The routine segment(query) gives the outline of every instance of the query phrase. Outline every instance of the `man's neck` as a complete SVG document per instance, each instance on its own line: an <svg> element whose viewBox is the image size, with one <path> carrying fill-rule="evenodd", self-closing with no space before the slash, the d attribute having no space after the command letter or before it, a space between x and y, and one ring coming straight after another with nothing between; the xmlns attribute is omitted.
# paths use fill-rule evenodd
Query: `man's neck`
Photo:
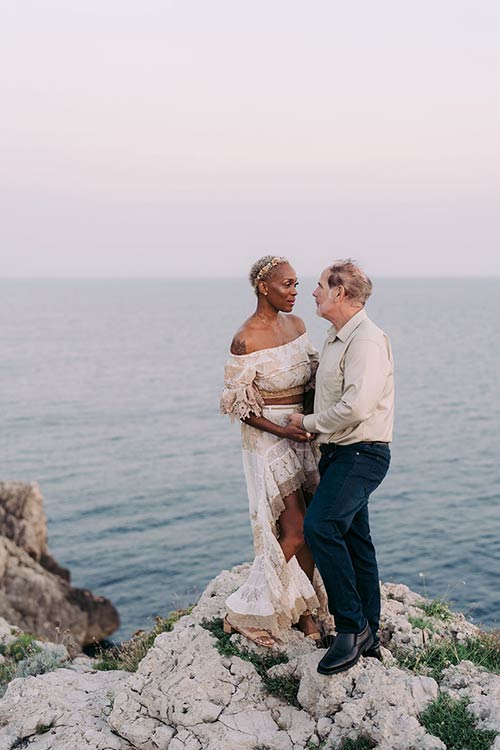
<svg viewBox="0 0 500 750"><path fill-rule="evenodd" d="M350 306L342 309L335 310L331 317L329 318L330 322L334 325L337 331L340 331L349 321L353 317L363 309L363 307L356 307Z"/></svg>

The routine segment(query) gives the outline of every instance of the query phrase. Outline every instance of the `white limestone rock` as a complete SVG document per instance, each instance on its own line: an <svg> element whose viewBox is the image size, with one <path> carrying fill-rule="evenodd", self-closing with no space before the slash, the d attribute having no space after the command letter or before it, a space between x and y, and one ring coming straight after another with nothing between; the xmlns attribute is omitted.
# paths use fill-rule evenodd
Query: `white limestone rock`
<svg viewBox="0 0 500 750"><path fill-rule="evenodd" d="M287 664L276 666L269 672L275 676L290 674L300 679L299 702L308 714L318 720L317 728L320 738L328 737L331 742L338 743L345 737L356 737L361 732L365 733L382 747L405 750L414 742L415 747L442 748L442 744L426 737L425 729L418 722L418 715L438 694L437 682L428 677L416 677L396 668L387 668L376 660L362 658L356 666L347 672L332 676L324 676L317 673L316 668L318 656L305 655Z"/></svg>
<svg viewBox="0 0 500 750"><path fill-rule="evenodd" d="M414 675L397 667L390 650L383 648L384 663L364 658L350 671L329 677L317 674L316 666L323 653L295 630L287 643L280 646L290 660L269 670L269 676L295 679L298 683L298 708L268 693L252 663L237 656L223 656L217 651L215 639L201 623L224 615L224 599L242 582L248 571L247 565L223 572L211 582L191 614L181 618L170 633L161 633L135 673L94 672L92 661L82 656L53 673L13 682L0 706L0 750L7 750L19 738L28 737L34 750L207 750L306 750L324 743L325 749L336 747L343 738L355 738L364 733L377 743L377 750L446 750L441 740L428 734L419 721L420 712L438 695L438 686L431 677ZM455 696L468 695L472 710L485 728L497 728L498 678L466 662L445 672L444 690ZM400 584L383 585L383 616L385 643L391 649L419 649L417 633L407 619L423 599ZM456 615L436 626L436 634L458 638L478 631ZM12 637L9 624L0 622L0 637ZM231 639L240 648L250 646L240 635ZM269 650L254 646L250 649L260 654L269 654ZM47 733L39 734L43 726L51 726Z"/></svg>
<svg viewBox="0 0 500 750"><path fill-rule="evenodd" d="M33 750L73 750L88 748L94 750L127 750L132 747L127 741L113 734L107 722L116 691L122 686L127 675L118 671L82 674L68 669L60 669L46 674L12 681L0 703L0 750L10 750L13 744L26 739Z"/></svg>
<svg viewBox="0 0 500 750"><path fill-rule="evenodd" d="M382 645L401 653L413 653L421 650L431 643L437 643L444 639L463 641L478 634L479 630L476 626L466 620L463 614L451 611L445 620L427 615L422 608L429 600L410 590L405 584L383 583L381 587L382 607L380 628ZM427 627L417 627L410 620L427 623Z"/></svg>

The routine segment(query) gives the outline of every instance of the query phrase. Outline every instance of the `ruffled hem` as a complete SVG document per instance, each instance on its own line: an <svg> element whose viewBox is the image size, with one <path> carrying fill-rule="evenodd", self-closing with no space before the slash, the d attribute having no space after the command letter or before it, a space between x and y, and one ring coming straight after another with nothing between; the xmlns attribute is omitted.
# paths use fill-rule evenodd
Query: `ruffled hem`
<svg viewBox="0 0 500 750"><path fill-rule="evenodd" d="M319 482L319 473L316 466L316 460L311 446L305 445L302 450L302 460L300 460L296 452L292 449L287 441L281 441L270 449L266 456L265 477L265 489L273 521L277 521L281 513L285 508L284 499L293 492L302 489L309 493L313 494Z"/></svg>
<svg viewBox="0 0 500 750"><path fill-rule="evenodd" d="M266 553L255 557L247 581L225 600L230 622L237 626L248 627L257 627L265 629L281 640L286 640L288 631L292 624L296 623L306 610L316 610L320 608L320 603L312 584L293 556L287 563L277 539L273 537L268 542Z"/></svg>
<svg viewBox="0 0 500 750"><path fill-rule="evenodd" d="M298 623L301 616L307 611L315 614L319 606L317 597L313 596L307 599L300 597L295 600L288 616L283 612L274 612L270 615L242 614L234 611L226 601L226 607L228 619L234 627L243 629L254 628L268 631L272 636L281 641L286 642L292 625Z"/></svg>
<svg viewBox="0 0 500 750"><path fill-rule="evenodd" d="M222 393L220 401L220 410L222 414L229 415L232 421L246 419L252 414L258 417L262 415L262 409L265 405L260 393L251 384L237 388L225 388Z"/></svg>

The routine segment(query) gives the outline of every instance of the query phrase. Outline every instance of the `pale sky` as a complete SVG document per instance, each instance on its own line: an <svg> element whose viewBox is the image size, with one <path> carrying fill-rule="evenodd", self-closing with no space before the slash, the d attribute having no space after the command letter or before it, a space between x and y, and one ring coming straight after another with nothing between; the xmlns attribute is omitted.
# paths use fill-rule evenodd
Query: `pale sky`
<svg viewBox="0 0 500 750"><path fill-rule="evenodd" d="M371 275L500 275L500 3L496 0L265 0L0 0L0 276L107 276L246 275L250 263L267 252L289 257L300 274L314 275L336 257L354 256Z"/></svg>

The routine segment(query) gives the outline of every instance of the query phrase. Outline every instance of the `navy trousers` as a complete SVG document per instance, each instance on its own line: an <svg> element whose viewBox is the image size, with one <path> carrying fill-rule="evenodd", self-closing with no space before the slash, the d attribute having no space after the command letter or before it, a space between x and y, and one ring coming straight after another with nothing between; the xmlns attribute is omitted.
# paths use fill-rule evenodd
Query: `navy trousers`
<svg viewBox="0 0 500 750"><path fill-rule="evenodd" d="M304 523L304 534L326 588L330 612L334 615L337 632L360 633L368 622L375 638L377 637L380 615L380 596L378 566L369 528L368 501L369 496L385 477L390 463L390 450L388 444L359 442L348 446L335 446L330 453L322 455L319 465L321 479L307 512Z"/></svg>

